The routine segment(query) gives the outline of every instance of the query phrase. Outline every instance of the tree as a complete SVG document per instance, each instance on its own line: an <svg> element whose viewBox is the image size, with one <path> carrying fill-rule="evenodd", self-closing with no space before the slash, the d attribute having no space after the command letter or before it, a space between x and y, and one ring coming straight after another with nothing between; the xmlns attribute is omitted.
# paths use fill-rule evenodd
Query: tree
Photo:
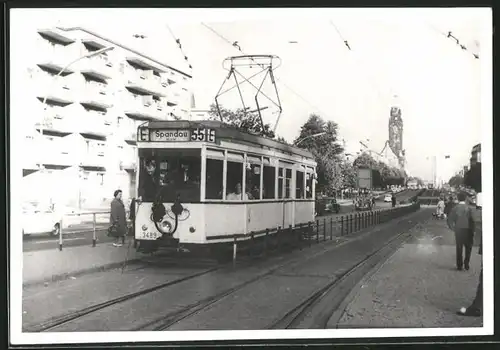
<svg viewBox="0 0 500 350"><path fill-rule="evenodd" d="M464 177L460 175L454 175L449 179L448 184L453 187L457 187L463 184L464 182Z"/></svg>
<svg viewBox="0 0 500 350"><path fill-rule="evenodd" d="M227 124L238 128L250 133L255 134L257 133L266 137L273 138L275 137L275 135L271 128L270 124L265 124L263 130L260 120L259 115L256 113L245 112L244 109L237 109L234 111L227 109L220 105L220 113L222 117L222 121ZM210 120L220 120L219 112L215 104L212 104L208 113Z"/></svg>
<svg viewBox="0 0 500 350"><path fill-rule="evenodd" d="M317 163L317 191L332 194L337 190L344 186L344 177L343 173L346 168L339 156L344 151L338 142L338 125L332 121L325 122L321 117L315 114L311 114L308 120L304 123L298 136L294 143L298 147L309 150L314 156ZM312 136L320 133L324 133L324 135L313 137Z"/></svg>

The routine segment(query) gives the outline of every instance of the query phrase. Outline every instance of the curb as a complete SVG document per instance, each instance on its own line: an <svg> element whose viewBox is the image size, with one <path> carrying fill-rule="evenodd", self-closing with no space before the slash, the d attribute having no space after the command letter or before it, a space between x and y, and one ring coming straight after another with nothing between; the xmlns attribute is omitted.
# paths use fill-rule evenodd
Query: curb
<svg viewBox="0 0 500 350"><path fill-rule="evenodd" d="M78 277L80 276L98 272L102 272L123 267L125 260L120 262L115 262L74 271L59 274L55 274L49 279L34 280L26 282L23 282L23 288L32 287L39 285L47 284L53 282L57 282L69 279L72 277ZM127 265L131 263L137 262L141 260L140 258L135 258L127 260Z"/></svg>

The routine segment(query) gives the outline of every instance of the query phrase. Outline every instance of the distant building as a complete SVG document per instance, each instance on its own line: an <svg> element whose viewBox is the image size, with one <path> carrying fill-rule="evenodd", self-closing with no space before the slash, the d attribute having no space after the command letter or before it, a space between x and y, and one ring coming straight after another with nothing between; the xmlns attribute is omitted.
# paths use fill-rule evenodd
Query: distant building
<svg viewBox="0 0 500 350"><path fill-rule="evenodd" d="M25 48L33 48L33 52L26 52L22 65L18 63L11 71L11 79L16 87L11 90L11 119L22 119L25 138L22 153L24 201L48 201L76 207L93 208L107 206L115 189L122 188L125 200L132 197L135 191L137 150L135 145L137 126L149 120L186 119L190 117L190 90L191 76L184 72L84 28L49 28L23 32L15 41L22 40ZM85 55L111 45L114 49L90 58L84 58L72 64L61 75L57 75L67 64Z"/></svg>

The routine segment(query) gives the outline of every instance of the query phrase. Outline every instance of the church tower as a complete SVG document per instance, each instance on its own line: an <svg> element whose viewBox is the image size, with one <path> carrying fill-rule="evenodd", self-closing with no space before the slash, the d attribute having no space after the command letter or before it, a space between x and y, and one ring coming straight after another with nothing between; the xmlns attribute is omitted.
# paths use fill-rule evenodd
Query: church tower
<svg viewBox="0 0 500 350"><path fill-rule="evenodd" d="M394 96L394 102L390 110L390 116L388 125L389 133L389 147L397 158L400 168L404 169L405 165L405 151L403 147L403 127L402 112L398 102L398 96Z"/></svg>

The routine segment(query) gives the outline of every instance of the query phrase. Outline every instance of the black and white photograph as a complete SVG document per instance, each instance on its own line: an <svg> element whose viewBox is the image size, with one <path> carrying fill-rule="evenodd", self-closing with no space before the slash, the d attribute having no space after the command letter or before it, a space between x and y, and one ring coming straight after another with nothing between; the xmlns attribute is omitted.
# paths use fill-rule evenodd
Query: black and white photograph
<svg viewBox="0 0 500 350"><path fill-rule="evenodd" d="M492 335L493 331L493 291L492 10L488 8L205 8L16 8L9 11L10 230L9 235L10 340L12 344L46 344L295 339L346 339Z"/></svg>

